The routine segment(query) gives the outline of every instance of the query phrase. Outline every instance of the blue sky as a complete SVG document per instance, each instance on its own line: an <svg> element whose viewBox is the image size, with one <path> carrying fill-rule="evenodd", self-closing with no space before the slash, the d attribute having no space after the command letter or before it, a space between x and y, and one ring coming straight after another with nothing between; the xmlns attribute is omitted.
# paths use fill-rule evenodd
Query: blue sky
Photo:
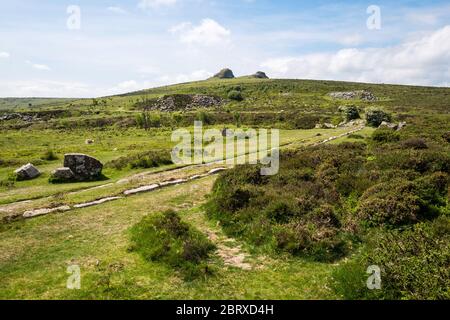
<svg viewBox="0 0 450 320"><path fill-rule="evenodd" d="M47 0L33 1L17 0L13 2L0 0L0 96L55 96L88 97L113 94L161 85L207 78L223 67L231 67L236 75L245 75L260 70L275 78L331 79L383 83L395 83L444 86L450 85L450 3L446 1L331 1L207 0L179 0L75 1ZM370 5L379 6L381 15L381 29L369 29L366 22L373 12L366 12ZM80 8L80 29L71 30L67 25L67 20L72 17L67 8L74 5Z"/></svg>

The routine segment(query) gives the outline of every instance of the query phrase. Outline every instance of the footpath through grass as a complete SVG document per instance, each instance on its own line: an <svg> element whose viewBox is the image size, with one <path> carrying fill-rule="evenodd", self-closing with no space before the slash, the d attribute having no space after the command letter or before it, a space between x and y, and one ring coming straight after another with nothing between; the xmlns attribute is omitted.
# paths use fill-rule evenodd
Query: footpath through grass
<svg viewBox="0 0 450 320"><path fill-rule="evenodd" d="M335 298L326 285L333 267L328 264L309 262L300 259L260 257L256 256L251 258L256 266L252 271L226 266L218 256L211 261L215 271L213 276L188 282L171 269L161 264L144 261L140 255L129 252L130 240L129 228L146 215L172 208L181 211L183 219L201 228L207 226L220 234L220 229L207 220L199 207L210 189L215 178L210 177L188 184L177 186L99 206L13 223L10 228L0 233L0 272L2 280L0 286L0 299L111 299L115 298L122 299L306 299ZM67 266L77 264L81 270L81 290L70 290L66 288L66 280L71 275L66 273Z"/></svg>

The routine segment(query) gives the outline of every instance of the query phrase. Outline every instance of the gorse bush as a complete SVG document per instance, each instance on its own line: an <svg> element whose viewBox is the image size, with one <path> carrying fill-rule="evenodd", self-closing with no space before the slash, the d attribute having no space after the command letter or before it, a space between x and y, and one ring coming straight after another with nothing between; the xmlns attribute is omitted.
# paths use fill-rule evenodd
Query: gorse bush
<svg viewBox="0 0 450 320"><path fill-rule="evenodd" d="M337 268L333 274L332 288L345 299L410 299L419 300L450 299L450 218L442 216L431 223L423 223L417 224L406 230L397 230L371 234L371 239L363 251L353 259ZM381 270L381 290L368 290L366 284L368 276L365 271L370 265L378 265Z"/></svg>
<svg viewBox="0 0 450 320"><path fill-rule="evenodd" d="M391 129L386 129L382 128L384 129L378 129L373 132L372 136L372 140L379 143L383 143L396 142L400 140L400 137L399 133Z"/></svg>
<svg viewBox="0 0 450 320"><path fill-rule="evenodd" d="M352 105L350 106L344 106L339 108L339 110L343 115L346 121L349 121L359 119L360 117L359 111L357 106Z"/></svg>
<svg viewBox="0 0 450 320"><path fill-rule="evenodd" d="M193 280L199 276L208 274L210 270L207 264L207 260L215 248L212 242L203 234L181 220L180 216L175 212L170 210L163 213L152 214L144 218L131 229L131 236L132 246L129 250L137 252L146 260L164 263L173 268L180 271L187 280Z"/></svg>
<svg viewBox="0 0 450 320"><path fill-rule="evenodd" d="M242 165L223 173L215 182L206 210L209 217L219 221L227 234L244 240L256 247L273 254L284 252L321 261L332 261L347 255L368 230L375 228L399 229L423 222L431 221L446 214L448 199L448 165L450 156L435 145L426 149L405 149L404 145L411 145L410 138L403 140L399 133L389 130L386 138L384 130L377 130L371 140L377 139L382 131L380 141L389 141L389 143L342 143L338 145L326 145L294 151L286 151L281 153L279 174L272 176L261 176L258 166ZM395 138L391 139L391 133L395 133Z"/></svg>
<svg viewBox="0 0 450 320"><path fill-rule="evenodd" d="M382 225L384 224L394 226L416 223L423 220L428 220L437 217L445 207L445 199L448 187L447 178L443 173L435 173L435 174L411 181L400 178L387 182L381 183L367 190L361 198L358 210L358 214L361 220L371 225Z"/></svg>
<svg viewBox="0 0 450 320"><path fill-rule="evenodd" d="M242 93L239 91L235 90L231 90L228 94L228 96L227 94L228 99L238 101L242 101L243 99Z"/></svg>
<svg viewBox="0 0 450 320"><path fill-rule="evenodd" d="M379 127L382 122L387 121L385 122L390 122L392 118L391 115L380 109L372 108L373 109L369 109L366 113L366 118L368 125L372 126L373 127Z"/></svg>

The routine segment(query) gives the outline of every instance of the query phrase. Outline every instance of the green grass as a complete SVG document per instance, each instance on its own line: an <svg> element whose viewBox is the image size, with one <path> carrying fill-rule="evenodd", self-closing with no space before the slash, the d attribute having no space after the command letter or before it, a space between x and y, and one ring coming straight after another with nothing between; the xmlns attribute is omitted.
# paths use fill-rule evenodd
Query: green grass
<svg viewBox="0 0 450 320"><path fill-rule="evenodd" d="M214 276L189 282L183 281L179 274L163 264L143 260L139 254L127 252L130 245L129 228L144 216L171 207L170 200L175 199L179 204L182 197L197 199L193 209L181 212L188 222L193 220L208 224L198 206L208 191L214 178L207 178L195 186L189 184L166 189L154 193L122 200L99 207L88 208L66 213L41 217L16 224L14 228L0 233L0 243L2 250L0 257L0 270L3 280L0 285L0 297L8 299L14 298L27 299L86 299L90 298L103 299L117 298L126 299L277 299L305 299L332 298L333 296L326 287L326 282L332 270L330 265L309 262L297 259L282 259L278 261L264 257L260 260L260 268L250 271L233 268L225 268L218 259L212 262L216 267ZM68 290L65 286L67 280L66 267L73 264L80 264L82 275L81 290ZM114 266L122 266L118 272Z"/></svg>
<svg viewBox="0 0 450 320"><path fill-rule="evenodd" d="M405 139L419 137L433 144L446 143L440 136L450 130L450 88L382 85L329 81L295 80L266 80L247 78L228 80L208 80L150 89L122 95L92 99L0 99L0 114L13 111L37 116L41 120L30 122L16 120L0 121L0 181L6 181L15 168L32 161L43 173L39 178L29 181L20 181L9 187L0 185L0 219L8 215L3 209L8 204L14 214L30 209L91 201L108 196L121 194L124 190L138 186L206 172L213 167L202 168L188 167L179 172L171 165L148 169L131 169L128 165L121 170L106 166L103 173L110 179L105 181L58 184L49 184L48 179L52 170L61 167L65 153L78 152L92 155L104 163L156 149L172 149L170 136L174 128L187 127L192 131L193 122L203 112L212 123L207 128L266 128L279 128L282 149L297 149L346 132L346 128L301 130L296 128L322 122L339 123L342 118L338 106L355 104L363 110L369 107L380 107L392 113L394 121L407 121L407 127L401 134ZM130 251L130 228L147 215L170 209L177 209L184 221L204 232L214 232L220 241L226 238L221 227L205 217L202 206L211 189L215 176L197 181L115 201L98 206L8 223L0 223L0 298L13 299L241 299L328 299L341 298L329 288L331 275L336 268L334 264L317 262L285 255L269 255L243 241L232 239L228 246L240 245L253 266L251 271L228 266L216 255L209 260L214 275L186 282L181 274L163 263L145 261L139 254ZM136 106L139 102L172 94L208 94L227 99L229 90L240 85L243 101L228 101L219 108L172 113L158 113L162 126L147 131L138 128L134 118L143 112ZM376 102L332 100L327 93L362 89L370 91L379 98ZM65 286L68 275L65 268L72 264L80 264L82 275L82 290L68 290ZM354 135L337 139L329 143L358 142L372 143L373 128L366 128ZM52 151L59 159L46 161L48 151ZM367 154L367 159L377 159L378 154ZM86 139L96 140L91 146L84 143ZM22 200L33 200L29 202L13 203ZM98 189L89 188L104 185Z"/></svg>

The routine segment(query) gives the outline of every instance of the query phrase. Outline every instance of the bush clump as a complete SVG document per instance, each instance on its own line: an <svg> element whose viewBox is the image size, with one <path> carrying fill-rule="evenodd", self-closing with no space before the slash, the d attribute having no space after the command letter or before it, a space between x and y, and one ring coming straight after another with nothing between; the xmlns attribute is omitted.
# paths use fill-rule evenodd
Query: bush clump
<svg viewBox="0 0 450 320"><path fill-rule="evenodd" d="M236 90L232 90L227 94L228 99L238 101L242 101L244 99L241 92Z"/></svg>
<svg viewBox="0 0 450 320"><path fill-rule="evenodd" d="M374 236L365 249L354 259L336 269L333 275L333 289L345 299L392 299L433 300L450 300L450 218L442 216L431 223L423 223L417 224L403 231L399 230L384 232ZM366 285L367 278L366 269L372 265L380 266L381 272L381 290L369 290Z"/></svg>
<svg viewBox="0 0 450 320"><path fill-rule="evenodd" d="M373 132L372 136L372 140L379 143L385 143L396 142L400 140L400 136L398 132L388 129L382 128L384 129L378 129Z"/></svg>
<svg viewBox="0 0 450 320"><path fill-rule="evenodd" d="M380 125L383 121L390 122L392 118L391 115L382 110L378 109L371 109L366 112L366 118L368 125L372 126L373 127L379 127Z"/></svg>
<svg viewBox="0 0 450 320"><path fill-rule="evenodd" d="M176 212L170 210L163 213L152 214L144 218L131 229L131 240L133 244L130 250L137 252L146 260L164 263L181 272L187 280L191 280L203 275L210 273L207 261L211 253L215 250L215 246L205 235L198 231L188 224L182 221Z"/></svg>
<svg viewBox="0 0 450 320"><path fill-rule="evenodd" d="M360 219L369 225L376 226L382 225L397 226L416 223L420 221L433 219L440 215L443 211L446 205L446 196L448 184L446 175L438 172L428 176L411 181L401 178L396 179L376 185L368 189L361 198L357 212Z"/></svg>
<svg viewBox="0 0 450 320"><path fill-rule="evenodd" d="M357 120L355 119L360 119L360 116L359 111L357 106L351 105L349 106L344 106L339 108L339 111L343 114L346 121Z"/></svg>

